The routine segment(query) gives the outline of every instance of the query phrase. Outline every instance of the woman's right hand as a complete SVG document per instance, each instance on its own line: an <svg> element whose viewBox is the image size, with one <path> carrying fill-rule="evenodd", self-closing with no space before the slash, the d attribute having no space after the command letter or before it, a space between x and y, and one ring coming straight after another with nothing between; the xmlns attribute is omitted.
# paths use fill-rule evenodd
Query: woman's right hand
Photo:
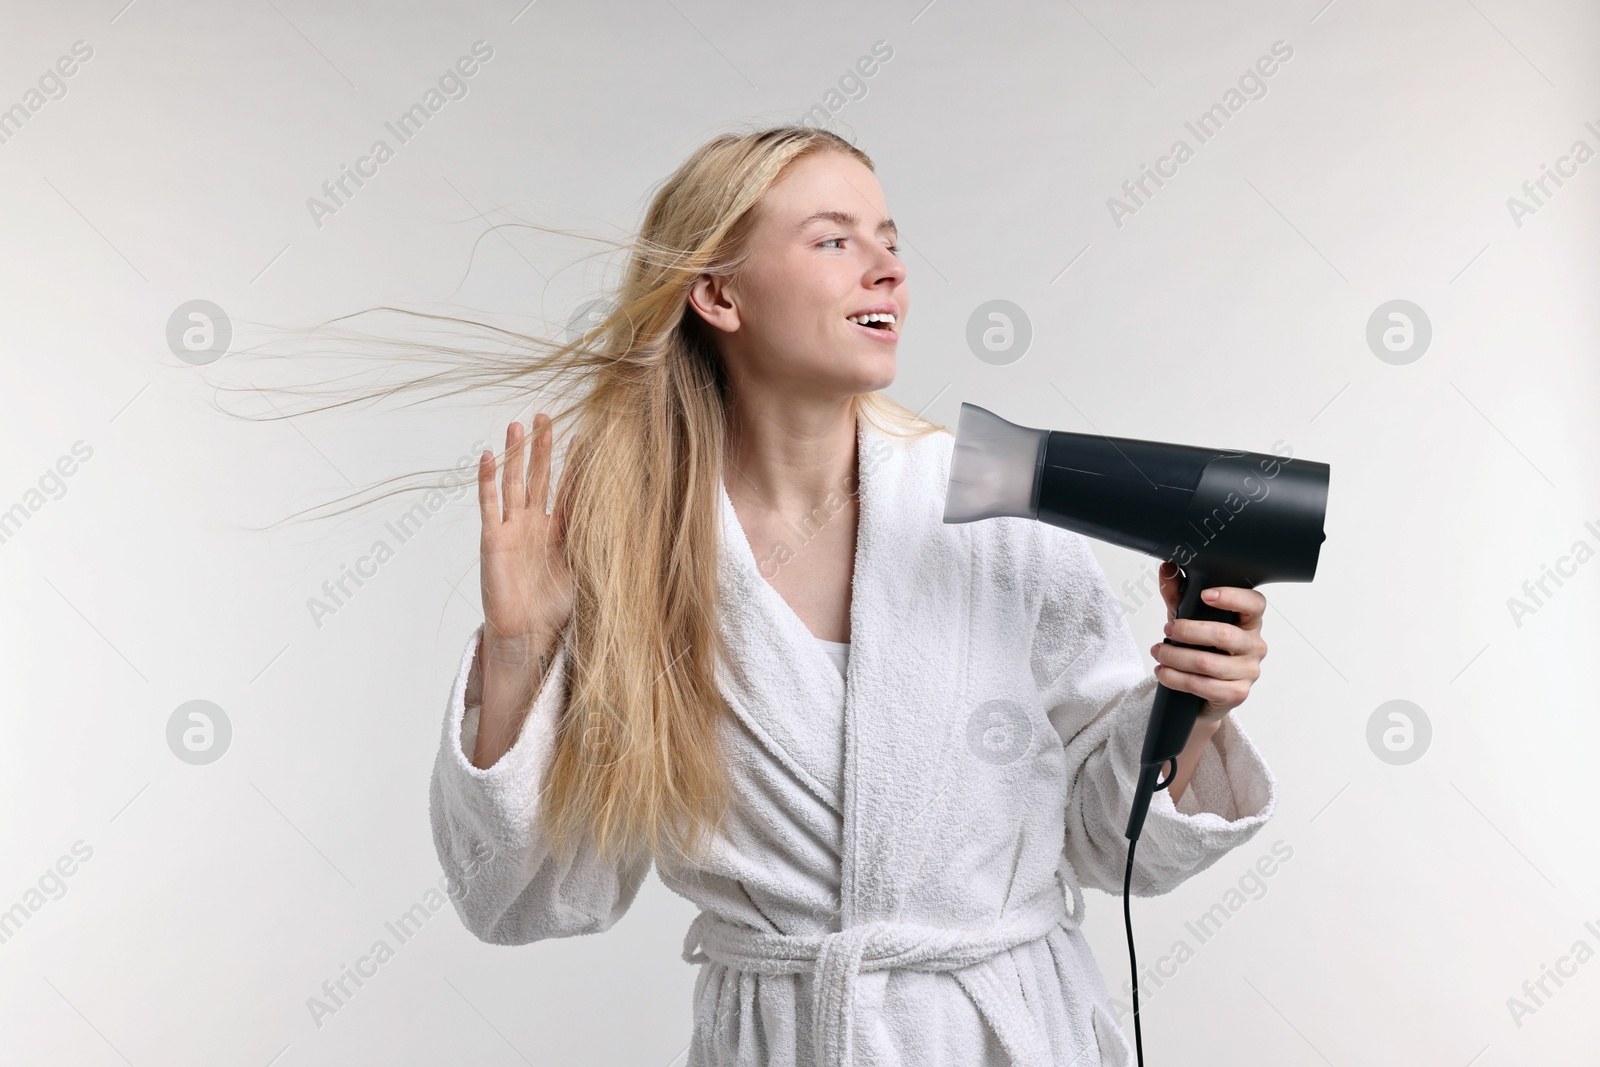
<svg viewBox="0 0 1600 1067"><path fill-rule="evenodd" d="M537 412L533 425L531 473L525 458L526 437L519 421L507 426L507 456L500 491L497 498L494 455L486 450L479 459L478 492L482 525L480 553L481 597L485 615L484 644L494 651L524 650L535 656L546 650L567 622L573 607L573 582L564 551L565 517L559 505L555 514L547 515L553 435L549 418Z"/></svg>

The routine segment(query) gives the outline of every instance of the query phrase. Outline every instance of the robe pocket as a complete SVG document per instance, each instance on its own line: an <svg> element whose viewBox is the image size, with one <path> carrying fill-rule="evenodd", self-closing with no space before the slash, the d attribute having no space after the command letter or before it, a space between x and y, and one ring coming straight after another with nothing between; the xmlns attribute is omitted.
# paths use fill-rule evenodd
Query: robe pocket
<svg viewBox="0 0 1600 1067"><path fill-rule="evenodd" d="M1134 1062L1134 1052L1120 1027L1110 1013L1096 1002L1092 1007L1092 1022L1100 1055L1100 1067L1127 1067Z"/></svg>

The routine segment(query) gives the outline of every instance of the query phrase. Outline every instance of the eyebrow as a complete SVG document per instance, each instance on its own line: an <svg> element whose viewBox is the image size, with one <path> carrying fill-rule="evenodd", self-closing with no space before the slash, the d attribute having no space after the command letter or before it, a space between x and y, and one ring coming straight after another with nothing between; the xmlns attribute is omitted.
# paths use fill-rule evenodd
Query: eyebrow
<svg viewBox="0 0 1600 1067"><path fill-rule="evenodd" d="M858 216L850 212L839 210L823 210L815 213L802 220L796 228L797 232L818 221L830 221L842 226L853 227L858 225L860 221ZM875 233L892 232L898 238L898 227L892 218L886 218L877 225Z"/></svg>

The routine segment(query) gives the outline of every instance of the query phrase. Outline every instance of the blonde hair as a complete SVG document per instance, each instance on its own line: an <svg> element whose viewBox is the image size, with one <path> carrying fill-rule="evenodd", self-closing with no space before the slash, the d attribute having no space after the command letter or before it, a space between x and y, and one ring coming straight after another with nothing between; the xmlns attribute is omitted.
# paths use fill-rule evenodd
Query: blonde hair
<svg viewBox="0 0 1600 1067"><path fill-rule="evenodd" d="M604 321L564 345L449 316L400 312L484 330L491 342L547 352L533 358L443 345L420 345L433 353L482 362L488 369L460 366L420 378L413 384L494 384L527 390L530 380L576 384L579 400L551 415L554 427L573 422L554 508L567 508L566 556L574 579L574 608L566 630L569 687L538 807L539 830L554 851L569 854L583 841L613 864L648 851L663 866L699 856L728 810L731 786L716 734L717 720L730 712L716 684L716 662L728 654L717 622L720 498L727 425L728 379L710 330L688 305L687 294L700 275L735 277L747 257L758 204L791 162L815 152L839 151L873 169L871 158L831 131L796 124L717 135L697 149L655 191L638 234L628 244L628 263ZM853 397L851 412L892 437L918 438L941 429L879 391Z"/></svg>

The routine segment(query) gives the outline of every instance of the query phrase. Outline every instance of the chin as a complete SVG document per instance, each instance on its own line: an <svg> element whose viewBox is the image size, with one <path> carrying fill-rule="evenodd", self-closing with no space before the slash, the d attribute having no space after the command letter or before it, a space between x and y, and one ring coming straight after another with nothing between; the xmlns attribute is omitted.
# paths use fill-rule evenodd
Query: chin
<svg viewBox="0 0 1600 1067"><path fill-rule="evenodd" d="M868 393L888 388L894 382L895 376L894 369L891 364L886 373L867 376L862 380L856 393Z"/></svg>
<svg viewBox="0 0 1600 1067"><path fill-rule="evenodd" d="M894 382L896 375L896 357L894 351L888 350L852 357L842 367L838 366L825 370L818 368L818 375L836 378L849 395L858 395L886 388Z"/></svg>

